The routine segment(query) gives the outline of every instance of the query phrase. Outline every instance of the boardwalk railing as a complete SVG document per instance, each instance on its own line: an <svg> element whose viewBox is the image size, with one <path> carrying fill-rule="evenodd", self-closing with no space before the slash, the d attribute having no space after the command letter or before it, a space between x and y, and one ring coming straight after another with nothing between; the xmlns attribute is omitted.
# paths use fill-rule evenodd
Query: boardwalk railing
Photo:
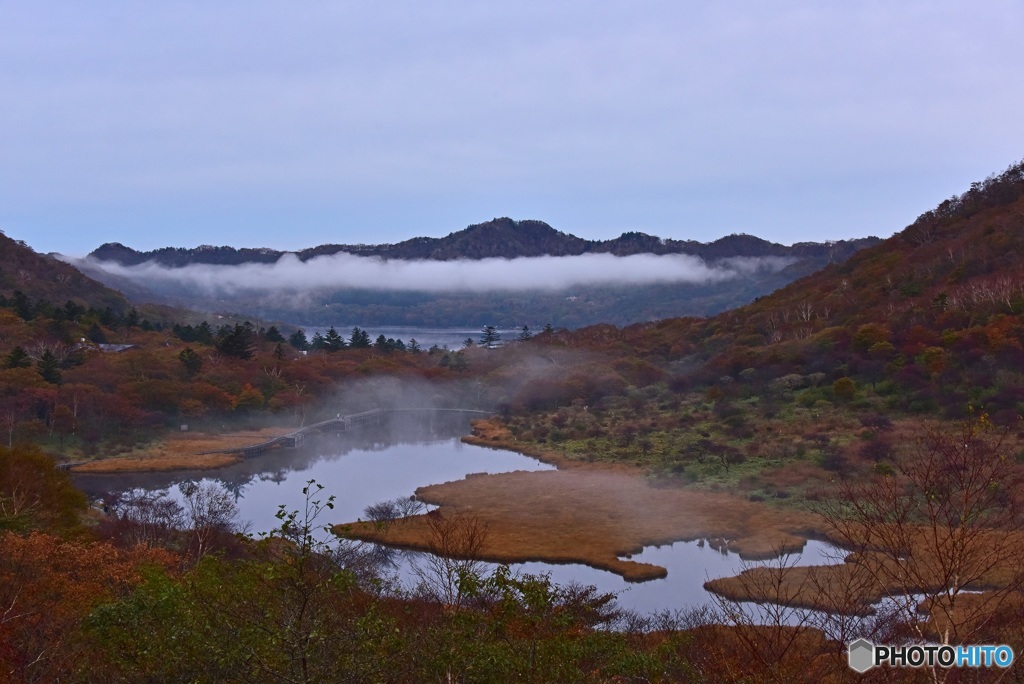
<svg viewBox="0 0 1024 684"><path fill-rule="evenodd" d="M382 409L378 408L362 412L343 416L339 414L336 418L322 421L256 444L239 447L201 452L197 455L242 453L246 458L258 455L271 448L280 447L288 447L293 448L301 446L305 434L316 432L347 432L352 426L370 422L377 422L383 417L390 414L409 412L454 412L490 415L494 412L472 409L417 408L395 409Z"/></svg>

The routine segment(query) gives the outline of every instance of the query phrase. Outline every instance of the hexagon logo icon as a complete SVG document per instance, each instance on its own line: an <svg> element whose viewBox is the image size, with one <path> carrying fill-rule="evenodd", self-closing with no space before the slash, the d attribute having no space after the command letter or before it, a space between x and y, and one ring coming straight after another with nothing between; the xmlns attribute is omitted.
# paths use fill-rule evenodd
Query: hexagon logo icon
<svg viewBox="0 0 1024 684"><path fill-rule="evenodd" d="M859 673L863 673L870 669L874 666L874 644L866 639L861 638L850 643L848 649L848 661L849 667Z"/></svg>

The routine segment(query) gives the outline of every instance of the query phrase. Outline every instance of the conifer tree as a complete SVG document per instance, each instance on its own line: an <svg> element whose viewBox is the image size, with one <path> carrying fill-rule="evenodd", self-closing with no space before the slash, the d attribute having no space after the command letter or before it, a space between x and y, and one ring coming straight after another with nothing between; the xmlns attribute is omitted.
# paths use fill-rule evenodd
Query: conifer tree
<svg viewBox="0 0 1024 684"><path fill-rule="evenodd" d="M500 334L493 325L485 325L481 332L480 345L486 347L490 347L496 345L500 340Z"/></svg>
<svg viewBox="0 0 1024 684"><path fill-rule="evenodd" d="M345 348L345 341L332 325L329 329L323 339L324 343L323 347L326 352L333 353L339 351Z"/></svg>
<svg viewBox="0 0 1024 684"><path fill-rule="evenodd" d="M26 368L31 366L31 359L25 350L20 346L15 346L7 356L5 360L4 367L9 369L20 368Z"/></svg>
<svg viewBox="0 0 1024 684"><path fill-rule="evenodd" d="M62 383L62 378L60 362L48 348L40 357L37 363L37 369L41 377L47 382L58 385Z"/></svg>
<svg viewBox="0 0 1024 684"><path fill-rule="evenodd" d="M289 338L288 343L294 348L300 350L307 350L309 347L309 342L306 337L305 333L303 329L297 329Z"/></svg>

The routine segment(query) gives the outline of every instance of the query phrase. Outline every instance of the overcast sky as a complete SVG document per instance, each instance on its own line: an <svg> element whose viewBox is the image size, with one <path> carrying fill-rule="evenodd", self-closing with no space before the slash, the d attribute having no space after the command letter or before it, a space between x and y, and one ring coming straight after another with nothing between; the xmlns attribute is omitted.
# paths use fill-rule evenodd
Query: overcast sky
<svg viewBox="0 0 1024 684"><path fill-rule="evenodd" d="M419 235L438 236L499 216L540 220L585 238L609 238L627 230L702 241L741 231L784 242L892 234L936 203L1024 157L1024 49L1024 4L1018 0L962 2L682 1L436 2L109 2L0 2L0 229L40 251L82 255L104 242L117 241L138 249L206 244L297 249L323 243L392 242Z"/></svg>

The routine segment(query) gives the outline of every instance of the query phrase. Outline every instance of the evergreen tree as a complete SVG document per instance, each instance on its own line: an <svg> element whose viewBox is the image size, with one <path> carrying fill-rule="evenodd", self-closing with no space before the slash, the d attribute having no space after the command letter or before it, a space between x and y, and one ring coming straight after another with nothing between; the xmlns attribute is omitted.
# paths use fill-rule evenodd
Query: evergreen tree
<svg viewBox="0 0 1024 684"><path fill-rule="evenodd" d="M20 346L15 346L7 356L5 360L4 367L8 369L21 368L27 368L31 366L31 359L24 349Z"/></svg>
<svg viewBox="0 0 1024 684"><path fill-rule="evenodd" d="M355 349L358 348L368 348L372 346L369 335L366 331L354 326L350 338L350 346Z"/></svg>
<svg viewBox="0 0 1024 684"><path fill-rule="evenodd" d="M339 351L345 348L345 342L332 325L329 329L324 337L324 345L323 347L327 352L332 353Z"/></svg>
<svg viewBox="0 0 1024 684"><path fill-rule="evenodd" d="M195 332L191 325L183 325L176 323L172 326L172 333L181 340L186 343L195 341Z"/></svg>
<svg viewBox="0 0 1024 684"><path fill-rule="evenodd" d="M285 351L282 343L279 342L275 347L273 353L274 358L279 361L284 360L285 356Z"/></svg>
<svg viewBox="0 0 1024 684"><path fill-rule="evenodd" d="M195 329L195 341L206 344L213 344L214 338L213 330L209 323L204 320Z"/></svg>
<svg viewBox="0 0 1024 684"><path fill-rule="evenodd" d="M299 350L307 350L310 346L303 329L298 329L289 337L288 341L291 346Z"/></svg>
<svg viewBox="0 0 1024 684"><path fill-rule="evenodd" d="M178 358L184 368L187 377L192 378L200 372L203 364L203 358L190 347L187 347L179 353Z"/></svg>
<svg viewBox="0 0 1024 684"><path fill-rule="evenodd" d="M13 292L12 307L17 315L26 321L31 320L35 314L35 310L29 297L20 291Z"/></svg>
<svg viewBox="0 0 1024 684"><path fill-rule="evenodd" d="M419 344L415 338L411 338L407 346L407 350L414 354L418 354L422 352L421 348Z"/></svg>
<svg viewBox="0 0 1024 684"><path fill-rule="evenodd" d="M133 307L123 318L123 325L127 328L137 327L140 323L140 316L137 310Z"/></svg>
<svg viewBox="0 0 1024 684"><path fill-rule="evenodd" d="M87 339L92 342L98 344L102 344L107 343L108 340L106 335L100 326L95 322L93 322L88 329L86 335Z"/></svg>
<svg viewBox="0 0 1024 684"><path fill-rule="evenodd" d="M318 330L313 336L310 344L310 348L315 351L323 350L326 346L325 339Z"/></svg>
<svg viewBox="0 0 1024 684"><path fill-rule="evenodd" d="M542 331L544 335L549 336L553 334L554 330L551 324L547 323L544 327Z"/></svg>
<svg viewBox="0 0 1024 684"><path fill-rule="evenodd" d="M285 339L276 326L272 325L266 330L264 337L268 342L277 343L285 343Z"/></svg>
<svg viewBox="0 0 1024 684"><path fill-rule="evenodd" d="M493 325L485 325L481 332L480 345L486 347L491 347L496 345L500 340L500 334Z"/></svg>
<svg viewBox="0 0 1024 684"><path fill-rule="evenodd" d="M37 362L37 369L40 375L46 382L58 385L62 383L61 365L59 360L48 348L41 356Z"/></svg>
<svg viewBox="0 0 1024 684"><path fill-rule="evenodd" d="M521 342L524 342L532 339L533 335L528 326L524 324L517 339Z"/></svg>
<svg viewBox="0 0 1024 684"><path fill-rule="evenodd" d="M116 326L118 321L118 315L112 308L108 306L101 311L99 317L98 322L105 327L112 328Z"/></svg>
<svg viewBox="0 0 1024 684"><path fill-rule="evenodd" d="M60 314L60 316L66 320L73 322L77 321L81 315L85 313L85 307L77 304L71 300L68 300L62 308L57 310Z"/></svg>
<svg viewBox="0 0 1024 684"><path fill-rule="evenodd" d="M244 360L252 358L255 346L255 336L251 324L242 325L236 324L233 329L227 327L221 328L224 334L220 335L217 344L217 350L222 354Z"/></svg>

